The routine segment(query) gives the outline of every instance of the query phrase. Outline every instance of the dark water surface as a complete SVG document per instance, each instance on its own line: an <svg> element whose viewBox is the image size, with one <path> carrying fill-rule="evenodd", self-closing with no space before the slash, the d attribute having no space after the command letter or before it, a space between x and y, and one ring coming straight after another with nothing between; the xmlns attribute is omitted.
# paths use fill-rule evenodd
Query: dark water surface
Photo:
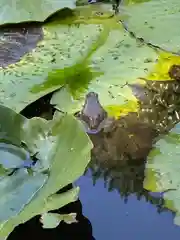
<svg viewBox="0 0 180 240"><path fill-rule="evenodd" d="M173 224L173 215L170 211L164 212L159 214L156 207L150 203L145 201L143 198L139 201L135 195L130 196L127 203L124 203L119 194L116 190L111 192L109 192L104 186L104 180L99 179L94 186L91 177L87 176L82 176L76 183L80 188L80 200L82 204L83 208L83 215L89 219L92 225L93 235L96 240L117 240L121 239L132 240L157 240L161 239L165 240L174 239L180 239L180 227Z"/></svg>

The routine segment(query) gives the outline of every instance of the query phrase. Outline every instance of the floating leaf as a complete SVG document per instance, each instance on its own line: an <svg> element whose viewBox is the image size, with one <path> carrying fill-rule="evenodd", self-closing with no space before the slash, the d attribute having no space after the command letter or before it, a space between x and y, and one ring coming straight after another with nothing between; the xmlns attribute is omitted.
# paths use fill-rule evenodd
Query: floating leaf
<svg viewBox="0 0 180 240"><path fill-rule="evenodd" d="M170 209L177 212L177 217L180 213L180 207L179 209L180 203L179 197L180 191L180 180L179 176L180 166L179 162L180 150L179 144L180 138L178 131L179 124L173 129L172 129L170 133L162 139L161 139L155 144L155 148L152 151L148 157L148 161L146 165L146 176L144 184L144 187L148 190L155 192L164 192L163 196L165 200L165 206ZM178 221L176 218L175 222L177 223Z"/></svg>
<svg viewBox="0 0 180 240"><path fill-rule="evenodd" d="M180 53L179 28L178 24L180 20L179 4L179 0L171 0L173 1L165 0L160 0L158 1L154 0L149 1L139 4L130 4L122 8L121 13L127 16L124 20L126 26L128 30L134 33L136 37L141 38L147 42L166 50L171 52Z"/></svg>
<svg viewBox="0 0 180 240"><path fill-rule="evenodd" d="M0 103L18 112L19 112L30 103L38 99L46 94L59 88L65 84L66 80L71 78L71 83L77 73L77 80L78 78L78 71L84 69L83 61L87 54L88 49L91 48L92 43L97 40L98 37L101 30L99 26L92 25L82 25L79 27L70 19L66 24L56 23L44 25L43 30L44 34L44 38L33 51L27 54L17 63L4 68L0 68L0 81L1 85L0 98ZM37 88L37 85L42 84L47 80L50 73L58 68L59 70L56 76L56 84L53 86L52 84L42 90ZM90 68L89 73L84 72L81 79L85 80L88 73L89 75L89 81L92 81L93 75L91 77L91 70ZM79 60L81 62L80 66L74 73L74 66Z"/></svg>
<svg viewBox="0 0 180 240"><path fill-rule="evenodd" d="M84 94L88 91L96 91L99 95L100 101L106 109L111 109L115 106L116 112L119 107L119 113L121 108L129 109L132 111L137 111L138 106L137 101L131 90L127 85L127 83L135 82L137 78L147 76L151 72L155 65L158 58L157 52L145 45L140 45L124 31L120 23L118 23L112 18L104 20L103 24L103 28L96 44L94 44L91 51L87 56L86 61L92 72L100 73L99 76L94 76L93 81L90 81L88 87L84 86ZM62 112L65 108L62 103L64 102L68 103L68 107L67 111L79 110L84 101L83 97L81 93L78 102L73 99L70 100L69 93L65 93L66 90L60 89L59 93L55 93L56 97L53 97L52 104L57 106ZM56 82L52 77L49 81L49 84L56 84ZM137 104L132 104L133 110L128 101ZM48 84L48 81L43 84ZM146 60L148 55L148 61Z"/></svg>
<svg viewBox="0 0 180 240"><path fill-rule="evenodd" d="M95 91L99 94L100 100L105 106L110 105L122 105L130 101L136 101L136 99L133 95L131 89L127 85L127 83L135 82L137 78L145 76L152 70L158 56L153 50L148 47L144 45L138 45L136 41L132 38L125 32L119 29L110 31L107 39L106 43L93 54L91 58L90 66L95 68L96 70L105 73L97 78L89 85L89 91ZM146 62L147 55L152 61Z"/></svg>
<svg viewBox="0 0 180 240"><path fill-rule="evenodd" d="M25 0L27 1L19 0L12 0L14 1L8 0L1 0L0 3L1 12L0 15L0 24L15 23L31 21L44 21L50 15L59 10L65 8L75 8L75 1L73 0L37 0L39 1L33 0Z"/></svg>
<svg viewBox="0 0 180 240"><path fill-rule="evenodd" d="M118 21L118 17L110 18L108 4L104 5L100 4L78 8L74 11L72 16L67 17L64 19L57 19L43 26L44 38L32 52L25 55L20 62L0 70L0 80L1 84L0 103L19 112L26 106L40 97L65 85L66 85L74 96L79 97L79 94L83 94L87 91L96 91L99 95L101 101L106 106L120 106L125 104L129 101L137 101L133 95L131 90L126 84L134 81L139 77L146 77L151 71L155 64L158 57L157 53L152 49L147 46L138 44L135 39L131 38L128 33L124 31L122 26ZM98 16L98 10L102 13ZM137 111L137 107L133 111Z"/></svg>

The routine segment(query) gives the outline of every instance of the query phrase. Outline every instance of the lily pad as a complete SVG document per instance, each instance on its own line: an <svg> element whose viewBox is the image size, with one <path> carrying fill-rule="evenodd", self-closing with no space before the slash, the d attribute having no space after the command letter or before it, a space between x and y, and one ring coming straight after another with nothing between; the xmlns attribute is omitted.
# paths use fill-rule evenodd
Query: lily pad
<svg viewBox="0 0 180 240"><path fill-rule="evenodd" d="M43 21L52 14L57 11L64 8L75 8L75 1L73 0L37 0L39 1L33 0L25 0L27 1L21 0L1 0L0 3L1 12L0 15L0 24L15 23L30 21Z"/></svg>
<svg viewBox="0 0 180 240"><path fill-rule="evenodd" d="M144 183L144 187L148 190L155 192L164 192L163 196L165 201L165 206L170 209L176 212L178 218L174 220L176 224L180 225L179 219L180 211L180 201L179 197L180 193L180 180L179 176L180 166L179 162L180 152L180 137L178 128L180 127L178 123L177 126L171 130L171 131L168 135L161 139L156 143L155 147L152 151L148 157L148 161L146 165L146 177Z"/></svg>
<svg viewBox="0 0 180 240"><path fill-rule="evenodd" d="M179 0L171 0L173 1L165 0L160 0L158 1L154 0L136 4L130 4L122 7L121 12L122 16L123 14L127 17L123 20L127 29L135 34L137 38L142 38L145 42L150 43L167 51L169 51L180 54L179 28L180 14Z"/></svg>
<svg viewBox="0 0 180 240"><path fill-rule="evenodd" d="M136 41L132 38L122 29L121 25L117 26L110 22L105 24L101 37L105 38L104 43L99 46L96 50L90 54L87 60L89 68L94 72L101 73L96 76L94 75L93 81L89 82L89 86L85 86L84 92L79 96L78 100L69 96L70 90L60 89L59 93L56 92L51 101L53 105L57 105L57 108L64 112L65 108L62 104L65 102L66 111L78 111L84 102L83 96L90 91L98 92L100 101L104 107L110 110L112 106L124 107L129 109L129 102L132 102L133 107L130 111L137 111L138 106L136 97L132 94L132 90L126 84L135 82L137 78L145 76L152 71L156 63L158 56L154 50L144 45L138 45ZM49 79L49 84L55 84L55 78ZM115 29L110 30L109 26L113 25ZM150 60L147 62L147 55ZM65 93L67 90L69 93Z"/></svg>
<svg viewBox="0 0 180 240"><path fill-rule="evenodd" d="M77 61L82 60L82 62L93 42L97 40L101 29L97 26L91 25L82 25L80 28L76 25L69 26L68 23L64 25L60 23L52 24L43 26L44 38L33 51L27 54L17 63L4 68L0 68L0 81L1 85L0 98L0 103L18 112L19 112L29 104L47 93L59 88L64 84L69 70L70 73L72 67ZM59 80L55 87L52 85L42 91L35 91L36 84L41 84L47 79L50 72L55 69L63 69L68 68L66 73L62 72L62 75L59 74Z"/></svg>
<svg viewBox="0 0 180 240"><path fill-rule="evenodd" d="M109 4L90 6L82 7L76 9L71 17L64 19L54 21L44 25L43 30L44 38L33 51L25 55L19 62L4 69L0 69L0 80L1 84L0 99L1 104L7 106L16 111L19 112L29 104L48 93L60 88L64 85L68 86L74 94L76 90L83 92L95 90L99 93L100 100L106 105L121 105L127 102L127 100L136 101L136 99L133 95L131 89L124 85L128 82L134 81L139 77L145 77L152 69L156 62L158 55L154 50L145 45L140 45L124 31L123 27L118 21L118 17L110 18ZM102 13L99 17L98 13L98 9Z"/></svg>

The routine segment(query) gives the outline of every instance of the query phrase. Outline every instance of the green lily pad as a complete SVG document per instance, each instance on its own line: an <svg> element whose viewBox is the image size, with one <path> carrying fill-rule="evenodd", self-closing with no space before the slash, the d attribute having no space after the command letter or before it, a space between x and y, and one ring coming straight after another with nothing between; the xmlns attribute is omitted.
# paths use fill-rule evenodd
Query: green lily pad
<svg viewBox="0 0 180 240"><path fill-rule="evenodd" d="M178 53L180 52L179 29L180 13L179 0L173 0L172 1L166 0L160 0L158 1L153 0L139 4L130 4L123 7L121 13L126 15L126 19L123 20L128 30L134 33L137 37L145 40L145 41L168 51Z"/></svg>
<svg viewBox="0 0 180 240"><path fill-rule="evenodd" d="M12 110L2 106L0 109L4 117L6 115L7 122L1 122L2 129L6 129L6 134L10 136L10 130L17 127L19 130L16 135L12 132L16 137L8 139L17 139L17 142L27 146L25 150L29 150L29 155L34 155L36 152L37 161L34 166L31 167L32 173L30 176L25 168L20 168L8 177L7 174L1 175L0 194L0 206L1 210L0 217L0 238L5 237L18 225L25 222L36 215L57 209L72 201L76 200L79 189L75 188L63 194L56 194L57 191L69 184L74 182L78 177L82 175L90 159L92 144L89 138L84 132L81 124L71 115L63 115L50 121L39 118L27 119L16 113ZM13 158L11 159L6 155L7 159L2 162L4 166L17 167L17 160L16 158L13 164ZM11 149L11 156L15 155L20 152L21 149L17 150L20 145ZM16 120L13 127L13 121L10 121L11 116L14 120L16 115ZM10 123L9 132L7 123ZM6 146L6 148L9 142L2 146Z"/></svg>
<svg viewBox="0 0 180 240"><path fill-rule="evenodd" d="M147 74L151 72L155 65L158 57L157 53L152 49L144 45L138 45L136 41L132 38L121 28L121 25L114 27L119 29L114 29L110 30L106 24L101 36L104 41L95 51L90 54L87 60L89 68L93 71L100 74L96 76L94 75L93 81L90 81L88 86L85 86L84 93L80 94L79 98L70 97L71 89L61 89L53 95L51 102L52 104L57 106L58 110L65 111L75 112L79 110L84 102L84 96L88 91L93 91L99 94L100 101L104 107L115 106L124 106L128 102L137 102L136 97L132 93L132 89L126 84L135 82L137 78L147 76ZM56 84L55 78L53 77L49 80L49 84ZM137 104L135 108L131 110L137 111ZM147 55L149 60L147 62Z"/></svg>
<svg viewBox="0 0 180 240"><path fill-rule="evenodd" d="M19 112L29 104L44 95L61 87L65 83L68 72L72 72L71 68L77 61L82 60L82 68L83 66L83 62L88 50L94 41L98 38L100 30L99 26L89 25L82 25L79 27L76 25L69 26L68 24L63 25L59 23L53 24L45 25L43 29L44 33L44 39L38 45L34 51L27 54L17 63L6 68L0 68L0 81L1 85L0 96L0 103L18 112ZM36 91L34 90L37 84L43 84L53 69L63 69L67 68L66 72L59 75L59 80L57 86L50 86L42 91Z"/></svg>
<svg viewBox="0 0 180 240"><path fill-rule="evenodd" d="M163 196L165 201L165 206L170 209L176 212L178 219L175 218L175 223L180 225L179 219L180 211L180 181L179 175L180 167L179 161L180 153L180 136L178 128L179 128L179 124L174 128L173 128L169 134L160 140L155 144L155 148L153 149L148 157L148 161L146 167L144 186L147 190L154 192L164 192Z"/></svg>
<svg viewBox="0 0 180 240"><path fill-rule="evenodd" d="M4 69L0 69L1 88L0 95L0 103L11 108L17 112L19 112L29 104L42 96L67 84L73 94L77 91L83 92L95 90L99 93L101 101L106 105L119 105L123 104L128 100L135 101L131 89L123 85L127 82L135 81L137 77L145 77L152 69L158 57L156 52L152 49L144 45L140 45L126 33L121 25L116 18L109 18L109 8L100 3L96 7L92 6L81 7L74 11L74 15L63 20L56 20L43 26L44 37L43 41L41 41L33 52L26 54L19 62ZM101 10L103 16L97 16L98 10Z"/></svg>
<svg viewBox="0 0 180 240"><path fill-rule="evenodd" d="M52 14L57 11L64 8L75 8L75 1L73 0L37 0L39 1L33 0L25 0L27 1L19 0L13 0L15 1L7 0L1 0L0 3L1 12L0 15L0 24L15 23L30 21L43 21Z"/></svg>
<svg viewBox="0 0 180 240"><path fill-rule="evenodd" d="M88 91L95 91L99 94L100 100L105 106L110 105L122 105L128 101L136 101L136 99L133 95L131 89L125 84L134 82L140 77L145 77L148 73L152 71L158 57L156 52L150 48L144 45L138 45L134 39L130 37L128 33L122 30L118 29L114 29L109 32L108 37L106 43L102 46L92 55L91 59L90 66L100 72L105 73L97 77L89 86ZM151 61L147 61L147 55L150 60Z"/></svg>

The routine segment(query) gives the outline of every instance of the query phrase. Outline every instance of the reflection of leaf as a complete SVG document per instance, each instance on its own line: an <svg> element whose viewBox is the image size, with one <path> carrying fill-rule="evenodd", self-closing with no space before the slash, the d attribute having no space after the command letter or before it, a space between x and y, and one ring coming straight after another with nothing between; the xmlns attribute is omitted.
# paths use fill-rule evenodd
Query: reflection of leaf
<svg viewBox="0 0 180 240"><path fill-rule="evenodd" d="M169 134L162 139L157 142L155 146L156 148L149 154L148 161L146 165L146 176L144 184L144 187L148 190L155 192L164 192L163 196L165 200L165 206L170 209L176 211L178 216L180 213L180 203L179 199L180 189L180 177L179 179L180 166L179 162L180 158L180 154L179 135L176 131L178 124ZM153 153L156 152L156 154Z"/></svg>
<svg viewBox="0 0 180 240"><path fill-rule="evenodd" d="M157 0L152 0L139 4L131 4L124 7L124 13L126 16L125 23L129 31L134 32L137 37L142 38L147 42L155 45L169 51L175 52L179 52L180 48L179 41L179 27L178 22L180 21L179 4L179 0L161 0L155 1ZM121 13L122 15L122 10Z"/></svg>
<svg viewBox="0 0 180 240"><path fill-rule="evenodd" d="M8 0L1 0L0 3L1 12L0 15L0 23L1 25L7 23L15 23L29 21L43 21L50 15L59 10L63 8L74 8L75 6L75 1L73 0L58 0L60 1L54 0L37 0L39 1L33 0L25 0L27 1L21 0L12 0L14 1Z"/></svg>
<svg viewBox="0 0 180 240"><path fill-rule="evenodd" d="M132 38L125 32L118 29L109 32L108 38L105 44L94 53L91 58L90 66L93 67L99 71L104 72L104 74L96 78L89 86L90 91L95 91L99 93L100 101L105 105L120 105L125 103L129 100L137 101L133 95L131 89L125 84L133 82L140 76L146 76L148 72L150 72L154 65L157 57L156 53L151 49L146 46L142 46L138 45L136 41ZM151 57L151 62L146 62L147 55L150 59Z"/></svg>
<svg viewBox="0 0 180 240"><path fill-rule="evenodd" d="M9 109L2 107L1 110L2 114L6 115L7 123L2 123L1 126L10 137L12 139L7 125L8 121L12 129L18 126L20 131L18 131L14 136L18 143L23 142L33 156L36 151L38 160L35 165L31 167L32 171L32 175L29 175L26 169L19 169L13 174L9 176L5 175L1 175L0 194L0 203L1 207L0 220L0 238L8 235L18 224L25 222L36 215L56 209L61 207L68 203L76 200L79 189L75 188L63 194L56 194L56 192L65 186L75 181L79 176L83 174L84 170L90 159L90 151L92 147L92 143L88 137L84 132L80 123L75 118L70 115L61 116L60 118L56 117L53 121L47 121L40 118L34 118L29 120L16 113ZM15 121L13 127L13 122L9 121L9 117L13 119L16 117L20 121ZM12 158L8 166L18 166L14 163ZM14 153L21 151L16 147L12 148L12 150L16 150ZM4 124L7 128L3 128ZM13 151L10 152L13 156Z"/></svg>

